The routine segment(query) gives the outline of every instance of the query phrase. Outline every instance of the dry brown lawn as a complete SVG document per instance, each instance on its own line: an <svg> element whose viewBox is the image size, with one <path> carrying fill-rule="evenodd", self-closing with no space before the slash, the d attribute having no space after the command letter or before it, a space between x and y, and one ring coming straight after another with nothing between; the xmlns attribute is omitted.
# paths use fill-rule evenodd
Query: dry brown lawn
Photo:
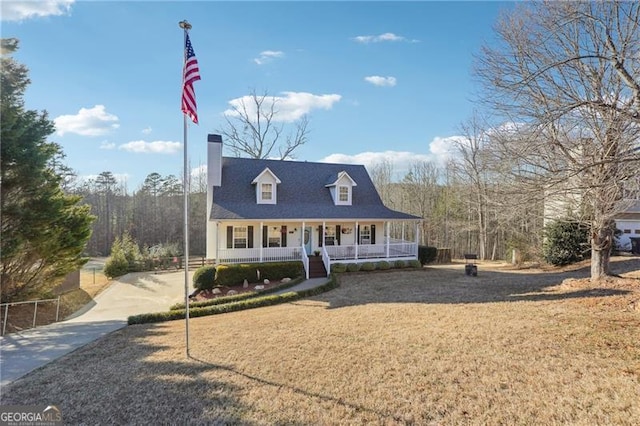
<svg viewBox="0 0 640 426"><path fill-rule="evenodd" d="M460 265L404 271L343 275L338 289L310 299L277 306L191 320L191 360L185 357L184 321L128 327L71 354L19 380L4 390L1 404L53 404L61 408L66 424L243 424L247 425L414 424L573 424L640 424L640 259L623 259L613 265L627 278L594 285L583 279L589 271L548 272L537 270L514 271L480 265L478 278L465 276Z"/></svg>

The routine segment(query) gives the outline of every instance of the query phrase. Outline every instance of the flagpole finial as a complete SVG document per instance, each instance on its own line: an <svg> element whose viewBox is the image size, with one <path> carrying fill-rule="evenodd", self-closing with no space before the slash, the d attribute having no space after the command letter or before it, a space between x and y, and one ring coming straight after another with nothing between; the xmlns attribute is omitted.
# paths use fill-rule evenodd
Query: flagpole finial
<svg viewBox="0 0 640 426"><path fill-rule="evenodd" d="M192 26L187 20L182 20L184 21L180 21L179 24L180 28L184 29L185 30L189 30L193 27Z"/></svg>

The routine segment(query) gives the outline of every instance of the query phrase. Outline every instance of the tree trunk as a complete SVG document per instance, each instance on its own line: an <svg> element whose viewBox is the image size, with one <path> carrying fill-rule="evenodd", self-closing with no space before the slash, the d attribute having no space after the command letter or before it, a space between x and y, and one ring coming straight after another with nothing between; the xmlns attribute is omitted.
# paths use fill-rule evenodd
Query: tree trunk
<svg viewBox="0 0 640 426"><path fill-rule="evenodd" d="M601 279L605 277L610 275L610 271L609 266L610 257L609 250L602 250L592 249L591 260L591 281L596 282Z"/></svg>
<svg viewBox="0 0 640 426"><path fill-rule="evenodd" d="M591 243L592 248L591 255L591 281L595 282L607 276L611 276L610 267L610 256L613 237L613 229L610 223L607 227L606 223L604 226L598 226L593 228Z"/></svg>

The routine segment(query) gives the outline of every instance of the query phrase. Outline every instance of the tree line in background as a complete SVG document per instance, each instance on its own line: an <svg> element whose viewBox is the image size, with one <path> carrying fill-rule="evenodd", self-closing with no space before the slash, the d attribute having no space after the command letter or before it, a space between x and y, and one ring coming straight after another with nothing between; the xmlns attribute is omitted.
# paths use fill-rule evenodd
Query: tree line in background
<svg viewBox="0 0 640 426"><path fill-rule="evenodd" d="M182 179L172 175L163 176L155 172L148 175L141 186L131 193L124 182L119 182L112 172L106 171L101 173L95 178L67 184L67 191L72 194L81 196L84 203L90 206L92 212L97 218L93 225L93 231L85 249L88 256L108 256L115 241L126 233L137 243L145 254L154 255L153 251L161 251L166 255L175 255L182 254L184 245L184 204ZM198 173L191 177L189 197L189 233L190 254L204 254L206 247L206 173Z"/></svg>
<svg viewBox="0 0 640 426"><path fill-rule="evenodd" d="M477 253L481 259L509 259L515 248L523 260L537 256L542 236L542 218L543 208L541 203L506 207L501 193L496 189L500 184L497 175L491 175L484 161L487 155L469 155L470 163L450 162L443 167L429 162L415 163L402 179L398 180L391 164L387 161L374 166L370 172L375 185L385 205L393 209L409 213L423 218L419 235L419 244L452 249L452 256L461 258L464 253ZM87 254L91 256L108 256L114 242L126 233L145 251L158 247L172 246L176 254L181 254L183 245L183 203L181 182L174 175L162 176L157 173L149 174L139 189L129 193L124 183L119 183L111 172L103 172L96 178L68 187L70 193L82 196L85 203L91 206L91 211L97 218L93 225L93 233L87 244ZM189 199L190 255L204 255L206 247L206 176L202 173L193 177ZM400 237L403 231L406 237L414 238L414 227L393 223L391 231L393 237ZM461 141L458 147L462 154L468 154L469 144Z"/></svg>
<svg viewBox="0 0 640 426"><path fill-rule="evenodd" d="M539 258L543 236L543 203L535 200L527 203L517 203L505 196L500 189L505 177L491 172L486 147L482 153L475 152L468 140L454 142L459 156L466 157L469 161L450 161L444 165L428 162L415 162L400 181L392 179L395 174L390 162L383 162L373 167L371 174L375 185L384 203L390 208L412 214L423 218L419 234L419 244L450 249L453 258L463 258L466 253L477 254L479 259L506 260L520 262ZM392 231L397 236L401 231L400 224L392 224Z"/></svg>

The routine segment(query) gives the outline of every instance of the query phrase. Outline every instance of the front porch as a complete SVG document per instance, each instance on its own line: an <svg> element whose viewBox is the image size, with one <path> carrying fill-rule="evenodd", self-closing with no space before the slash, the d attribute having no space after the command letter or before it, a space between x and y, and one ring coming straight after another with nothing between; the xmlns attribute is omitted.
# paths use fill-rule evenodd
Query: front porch
<svg viewBox="0 0 640 426"><path fill-rule="evenodd" d="M417 259L418 247L416 242L393 240L389 239L384 244L368 245L324 246L319 250L328 276L331 271L331 265L335 263L348 263L373 262L395 260L410 260ZM307 280L309 276L309 257L315 255L306 253L305 247L264 247L248 249L220 249L216 263L251 263L297 261L302 261L305 269Z"/></svg>
<svg viewBox="0 0 640 426"><path fill-rule="evenodd" d="M251 263L297 261L303 262L306 278L309 278L310 268L309 258L317 255L322 260L327 276L331 273L331 265L337 263L355 263L418 259L418 224L406 230L404 224L397 226L400 238L391 238L390 233L390 222L325 222L278 223L278 224L263 222L253 224L221 223L216 228L224 233L216 232L216 241L226 243L225 248L216 243L215 262L219 264L228 263ZM411 242L405 237L413 237Z"/></svg>

